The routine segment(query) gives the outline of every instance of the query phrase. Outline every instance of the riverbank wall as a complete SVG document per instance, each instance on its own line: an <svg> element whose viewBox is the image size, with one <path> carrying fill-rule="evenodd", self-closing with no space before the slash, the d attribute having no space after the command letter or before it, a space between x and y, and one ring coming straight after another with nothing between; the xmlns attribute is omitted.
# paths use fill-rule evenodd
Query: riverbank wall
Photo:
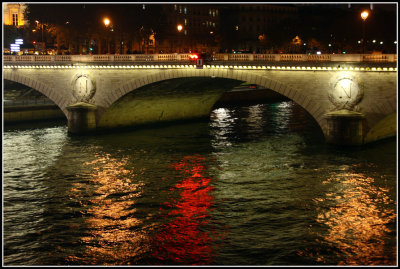
<svg viewBox="0 0 400 269"><path fill-rule="evenodd" d="M66 117L57 105L47 104L43 104L41 105L14 106L9 106L3 107L3 120L4 124L10 124L23 122L36 121L42 121L60 119L66 119Z"/></svg>

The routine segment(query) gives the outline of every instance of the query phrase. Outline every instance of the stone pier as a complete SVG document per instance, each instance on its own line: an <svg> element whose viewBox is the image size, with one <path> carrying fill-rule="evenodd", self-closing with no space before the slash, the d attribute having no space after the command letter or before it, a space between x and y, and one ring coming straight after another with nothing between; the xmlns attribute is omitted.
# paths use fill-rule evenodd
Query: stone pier
<svg viewBox="0 0 400 269"><path fill-rule="evenodd" d="M325 135L327 143L339 145L352 146L356 146L361 145L364 143L363 139L364 135L363 130L363 124L365 117L362 113L360 113L344 109L331 112L326 114L325 117L327 121L327 131Z"/></svg>
<svg viewBox="0 0 400 269"><path fill-rule="evenodd" d="M97 106L86 103L80 102L66 107L69 113L68 122L68 132L72 134L82 134L91 132L96 130L96 114Z"/></svg>

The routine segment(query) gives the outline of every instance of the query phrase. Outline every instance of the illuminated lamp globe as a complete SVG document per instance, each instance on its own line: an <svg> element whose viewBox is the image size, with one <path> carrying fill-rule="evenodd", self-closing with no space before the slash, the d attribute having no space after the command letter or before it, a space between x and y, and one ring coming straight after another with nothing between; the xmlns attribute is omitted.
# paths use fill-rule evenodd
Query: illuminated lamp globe
<svg viewBox="0 0 400 269"><path fill-rule="evenodd" d="M368 11L363 11L361 14L361 18L365 21L369 15Z"/></svg>

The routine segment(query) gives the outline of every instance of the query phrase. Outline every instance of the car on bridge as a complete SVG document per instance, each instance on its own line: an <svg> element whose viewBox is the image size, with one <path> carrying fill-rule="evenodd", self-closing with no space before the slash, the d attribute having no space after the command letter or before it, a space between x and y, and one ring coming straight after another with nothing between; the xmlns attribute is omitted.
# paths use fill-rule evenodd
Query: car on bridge
<svg viewBox="0 0 400 269"><path fill-rule="evenodd" d="M189 61L192 62L196 63L198 59L203 59L203 63L204 65L207 61L208 62L212 61L212 59L211 55L210 55L206 53L190 53L189 56Z"/></svg>

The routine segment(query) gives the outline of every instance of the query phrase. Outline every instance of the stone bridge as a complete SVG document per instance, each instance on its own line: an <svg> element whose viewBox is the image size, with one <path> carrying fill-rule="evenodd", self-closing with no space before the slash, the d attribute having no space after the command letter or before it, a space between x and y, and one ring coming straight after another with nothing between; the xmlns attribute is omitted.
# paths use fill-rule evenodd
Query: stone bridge
<svg viewBox="0 0 400 269"><path fill-rule="evenodd" d="M44 61L31 61L15 56L5 59L2 78L26 85L44 94L58 105L68 120L69 133L83 133L96 130L136 124L129 117L153 117L149 122L194 118L208 116L223 92L216 87L203 91L197 91L188 94L184 91L169 98L157 103L157 96L153 96L152 105L141 103L140 110L136 109L137 115L123 115L124 106L139 106L133 100L123 102L122 100L138 89L165 81L193 78L211 84L215 81L217 85L229 85L234 81L252 83L272 90L289 98L305 109L317 122L329 143L348 145L359 145L396 135L397 131L397 75L396 58L390 62L324 61L287 61L283 62L253 61L244 62L221 60L198 66L189 62L164 62L150 61L146 62L114 61L87 61L87 56L78 57L79 61L63 60L57 61L54 56Z"/></svg>

